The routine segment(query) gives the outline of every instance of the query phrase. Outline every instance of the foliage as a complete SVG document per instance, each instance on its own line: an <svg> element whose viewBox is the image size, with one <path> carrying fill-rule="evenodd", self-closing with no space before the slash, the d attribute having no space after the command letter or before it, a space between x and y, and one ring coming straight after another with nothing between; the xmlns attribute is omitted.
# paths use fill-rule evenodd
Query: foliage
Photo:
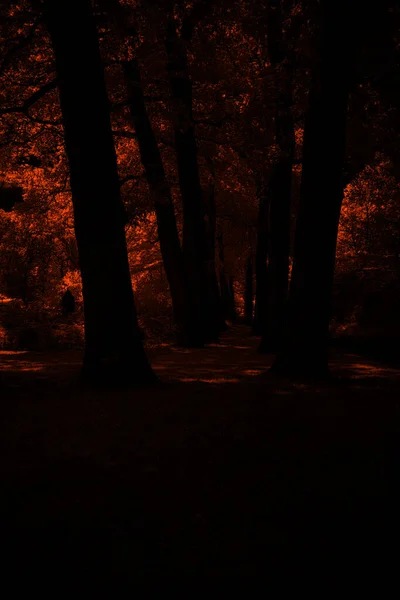
<svg viewBox="0 0 400 600"><path fill-rule="evenodd" d="M23 188L23 203L16 204L12 212L0 211L0 288L4 297L11 298L15 315L20 311L21 324L39 314L45 323L58 323L61 295L69 287L77 300L77 315L72 328L82 328L82 301L78 258L73 229L73 215L58 95L54 78L54 59L37 4L21 0L0 5L0 183ZM273 70L265 41L267 0L238 0L213 4L199 16L187 47L194 100L194 119L202 184L205 190L211 181L215 184L217 231L222 233L226 272L234 279L239 312L242 306L245 262L256 246L258 190L278 156L273 125L280 73ZM371 61L373 49L361 49L357 78L349 106L348 177L339 232L334 310L337 324L353 320L361 327L377 319L379 313L397 315L388 298L396 298L399 269L398 107L391 99L398 75L398 49L389 44L399 36L395 33L381 47L379 57ZM96 1L95 9L108 89L122 194L127 216L126 230L132 278L140 321L149 338L172 335L171 302L159 250L153 207L129 114L121 60L135 55L140 67L144 96L173 195L179 229L182 221L163 40L166 10L172 3L179 28L201 2L122 2L136 31L134 48L131 42L120 45L104 2ZM296 132L296 163L300 157L314 39L313 3L283 3L285 28L293 72L293 110ZM386 310L377 302L374 314L361 308L369 294L387 295ZM295 164L292 215L295 221L301 166ZM53 328L52 338L61 337L64 324ZM15 345L15 334L7 341L7 330L1 343ZM3 331L13 327L3 321ZM371 43L377 48L379 35Z"/></svg>

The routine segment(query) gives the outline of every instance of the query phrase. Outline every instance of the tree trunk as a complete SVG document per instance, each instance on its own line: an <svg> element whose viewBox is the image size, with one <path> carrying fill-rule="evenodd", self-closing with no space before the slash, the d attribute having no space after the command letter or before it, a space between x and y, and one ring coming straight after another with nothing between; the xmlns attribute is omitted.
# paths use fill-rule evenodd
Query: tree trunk
<svg viewBox="0 0 400 600"><path fill-rule="evenodd" d="M174 135L183 212L183 245L184 267L190 295L190 315L187 310L187 317L192 345L202 345L217 338L220 331L215 326L217 320L213 315L213 307L207 304L208 289L212 286L207 271L207 245L205 219L205 206L198 168L198 154L192 115L192 85L188 70L185 42L178 35L174 21L171 16L168 20L165 42L167 57L167 64L173 107L173 117Z"/></svg>
<svg viewBox="0 0 400 600"><path fill-rule="evenodd" d="M256 255L255 261L256 283L256 291L255 306L253 324L253 333L260 336L265 331L266 325L267 296L268 294L268 270L267 266L268 246L268 233L269 205L268 188L265 189L261 184L259 194L259 204L257 230Z"/></svg>
<svg viewBox="0 0 400 600"><path fill-rule="evenodd" d="M96 30L89 0L44 0L44 14L54 50L64 129L65 145L69 163L75 226L83 288L85 331L84 374L96 378L108 378L116 383L122 380L133 383L148 382L154 379L140 339L129 268L124 227L124 211L120 196L118 172L108 107L108 101Z"/></svg>
<svg viewBox="0 0 400 600"><path fill-rule="evenodd" d="M215 184L211 180L208 190L204 193L206 200L205 204L206 220L207 276L208 284L207 288L208 296L208 306L210 307L209 316L211 323L211 331L215 333L215 341L218 341L218 332L226 330L226 324L223 316L221 304L221 299L216 270L215 257L216 225L215 188Z"/></svg>
<svg viewBox="0 0 400 600"><path fill-rule="evenodd" d="M320 51L313 71L309 97L309 107L306 115L303 148L303 164L299 210L297 222L288 312L287 330L283 349L278 356L273 368L276 372L324 377L328 372L327 341L331 307L331 294L333 281L337 234L343 191L343 170L345 154L345 139L350 68L353 57L354 39L353 27L355 23L353 8L325 0L323 7L322 31L320 31Z"/></svg>
<svg viewBox="0 0 400 600"><path fill-rule="evenodd" d="M218 243L219 271L219 278L221 310L224 321L226 327L225 321L235 322L236 318L236 313L234 296L233 285L233 279L228 276L225 267L225 261L223 237L222 230L220 230L216 238Z"/></svg>
<svg viewBox="0 0 400 600"><path fill-rule="evenodd" d="M152 193L157 222L158 235L163 263L169 285L172 302L174 323L177 329L178 341L182 341L184 334L185 297L186 293L183 269L183 259L170 187L166 177L159 147L147 111L142 88L140 69L135 56L129 60L125 60L122 64L127 91L130 113L137 137L140 155L149 187ZM112 15L116 30L122 41L130 40L134 49L135 45L136 28L129 25L128 14L118 0L102 0L102 4Z"/></svg>
<svg viewBox="0 0 400 600"><path fill-rule="evenodd" d="M237 315L235 299L234 286L234 281L232 276L231 275L228 279L228 307L229 305L228 319L233 323L235 323L237 319Z"/></svg>
<svg viewBox="0 0 400 600"><path fill-rule="evenodd" d="M253 321L253 270L252 257L250 256L247 260L246 264L245 279L245 323L251 326Z"/></svg>
<svg viewBox="0 0 400 600"><path fill-rule="evenodd" d="M145 170L147 181L152 192L153 196L156 215L161 254L170 289L173 309L174 323L177 328L178 340L182 340L185 327L185 297L186 293L183 268L183 259L177 227L171 190L166 178L161 156L158 146L147 112L141 87L140 72L136 60L132 59L129 63L123 65L128 94L130 114L136 131L141 159Z"/></svg>
<svg viewBox="0 0 400 600"><path fill-rule="evenodd" d="M287 300L290 244L290 218L292 170L295 142L292 109L292 63L284 37L283 26L283 19L280 0L270 0L267 24L268 52L271 62L274 67L277 84L277 102L275 118L275 138L281 154L272 170L267 193L269 201L268 238L268 288L265 299L265 317L262 323L262 340L259 352L276 352L280 347L282 340Z"/></svg>

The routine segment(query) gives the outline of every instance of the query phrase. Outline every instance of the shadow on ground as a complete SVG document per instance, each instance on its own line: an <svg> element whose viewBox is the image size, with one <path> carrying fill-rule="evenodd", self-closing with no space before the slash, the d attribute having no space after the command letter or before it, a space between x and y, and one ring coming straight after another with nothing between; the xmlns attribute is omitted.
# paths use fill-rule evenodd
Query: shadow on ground
<svg viewBox="0 0 400 600"><path fill-rule="evenodd" d="M336 379L328 384L289 383L265 374L271 358L256 354L257 340L240 327L224 336L220 345L190 352L166 347L150 353L154 368L167 385L155 388L118 391L81 389L74 380L81 360L80 353L34 354L2 354L7 388L2 396L1 438L3 446L0 463L1 531L3 546L8 549L3 571L39 572L48 568L95 579L143 574L170 575L255 575L286 571L293 576L307 568L329 570L376 567L378 562L390 566L396 557L392 550L398 535L399 400L400 372L351 355L334 354L331 362Z"/></svg>

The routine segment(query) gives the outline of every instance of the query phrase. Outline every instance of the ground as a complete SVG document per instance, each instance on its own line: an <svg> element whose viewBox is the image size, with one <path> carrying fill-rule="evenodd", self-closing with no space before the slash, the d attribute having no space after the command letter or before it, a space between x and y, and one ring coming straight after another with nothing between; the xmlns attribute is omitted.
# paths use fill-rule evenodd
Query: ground
<svg viewBox="0 0 400 600"><path fill-rule="evenodd" d="M380 562L388 568L398 560L397 486L399 461L400 371L335 349L331 364L334 379L327 384L295 383L272 377L266 369L273 359L256 353L258 341L243 327L237 327L224 334L220 344L201 350L179 350L167 346L149 350L150 362L165 385L133 390L82 389L77 380L81 357L80 352L27 353L0 353L5 386L1 394L1 540L6 553L2 572L43 572L51 569L96 579L144 574L167 575L265 575L281 569L292 575L305 569L365 569Z"/></svg>

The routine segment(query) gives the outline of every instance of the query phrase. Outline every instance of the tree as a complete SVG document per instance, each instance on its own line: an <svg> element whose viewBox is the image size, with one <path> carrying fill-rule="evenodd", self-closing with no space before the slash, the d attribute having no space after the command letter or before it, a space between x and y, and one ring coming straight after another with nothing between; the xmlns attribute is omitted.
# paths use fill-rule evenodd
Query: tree
<svg viewBox="0 0 400 600"><path fill-rule="evenodd" d="M172 104L175 148L177 157L178 173L183 209L183 251L185 276L188 284L189 298L187 313L188 329L191 333L192 341L191 345L198 345L218 339L221 321L220 316L220 302L215 272L210 276L213 262L209 260L210 253L214 253L214 242L212 236L208 236L205 223L206 209L203 190L201 186L198 163L198 152L193 120L192 84L189 73L186 45L190 41L195 27L197 23L210 6L209 2L199 1L184 19L180 33L178 33L173 11L173 3L168 3L165 43Z"/></svg>
<svg viewBox="0 0 400 600"><path fill-rule="evenodd" d="M112 16L115 27L122 43L128 42L132 56L121 59L121 63L127 90L129 110L138 141L139 150L147 181L152 194L157 221L157 227L161 253L171 295L174 319L178 341L185 345L187 341L187 334L185 330L186 290L183 267L183 258L176 221L171 189L166 177L163 163L160 151L147 110L141 82L141 72L135 53L135 40L138 33L128 10L120 4L119 0L103 0L102 3Z"/></svg>
<svg viewBox="0 0 400 600"><path fill-rule="evenodd" d="M297 219L286 333L283 348L277 358L273 368L275 372L326 375L328 370L327 344L338 225L343 194L343 171L345 156L345 139L349 90L355 55L356 41L355 31L357 10L354 3L323 1L321 9L321 25L319 29L317 58L314 64L309 94L309 106L305 117L300 202Z"/></svg>
<svg viewBox="0 0 400 600"><path fill-rule="evenodd" d="M22 188L17 188L4 186L0 186L0 209L1 209L7 212L11 211L14 206L16 202L23 202L22 193ZM0 388L2 385L2 379L0 375Z"/></svg>
<svg viewBox="0 0 400 600"><path fill-rule="evenodd" d="M225 269L225 256L223 236L222 230L221 228L216 236L216 240L218 245L219 271L219 282L221 297L221 306L224 320L232 322L232 323L236 321L236 314L235 301L232 276L229 276Z"/></svg>
<svg viewBox="0 0 400 600"><path fill-rule="evenodd" d="M265 332L266 322L267 301L269 288L267 263L268 257L268 232L269 210L269 198L266 194L267 190L265 184L261 183L258 189L258 198L259 204L258 208L257 229L257 237L255 257L256 290L255 297L255 305L254 316L252 325L253 333L257 335L261 335Z"/></svg>
<svg viewBox="0 0 400 600"><path fill-rule="evenodd" d="M267 232L263 232L263 226L259 228L260 246L267 246L267 273L265 267L259 264L259 277L267 277L267 283L259 283L258 288L262 296L260 304L260 328L262 332L262 341L259 350L263 352L276 351L281 344L287 300L289 266L291 190L293 161L295 145L294 124L292 111L293 97L292 89L293 67L293 59L283 29L283 15L281 0L269 0L266 18L266 25L268 54L272 65L275 70L276 84L276 112L274 121L275 139L279 154L273 165L269 180L260 197L260 220L267 228ZM264 260L264 251L258 261ZM266 220L265 213L269 216Z"/></svg>
<svg viewBox="0 0 400 600"><path fill-rule="evenodd" d="M85 328L85 347L83 373L91 377L110 377L136 383L152 381L154 376L145 355L139 332L130 277L124 228L124 212L121 200L116 159L113 141L105 82L90 0L61 0L56 3L46 0L43 4L44 17L51 39L54 52L64 131L65 147L69 163L74 212L74 219L83 289Z"/></svg>
<svg viewBox="0 0 400 600"><path fill-rule="evenodd" d="M245 278L245 320L246 324L251 325L253 321L253 265L252 256L249 256L246 263Z"/></svg>

